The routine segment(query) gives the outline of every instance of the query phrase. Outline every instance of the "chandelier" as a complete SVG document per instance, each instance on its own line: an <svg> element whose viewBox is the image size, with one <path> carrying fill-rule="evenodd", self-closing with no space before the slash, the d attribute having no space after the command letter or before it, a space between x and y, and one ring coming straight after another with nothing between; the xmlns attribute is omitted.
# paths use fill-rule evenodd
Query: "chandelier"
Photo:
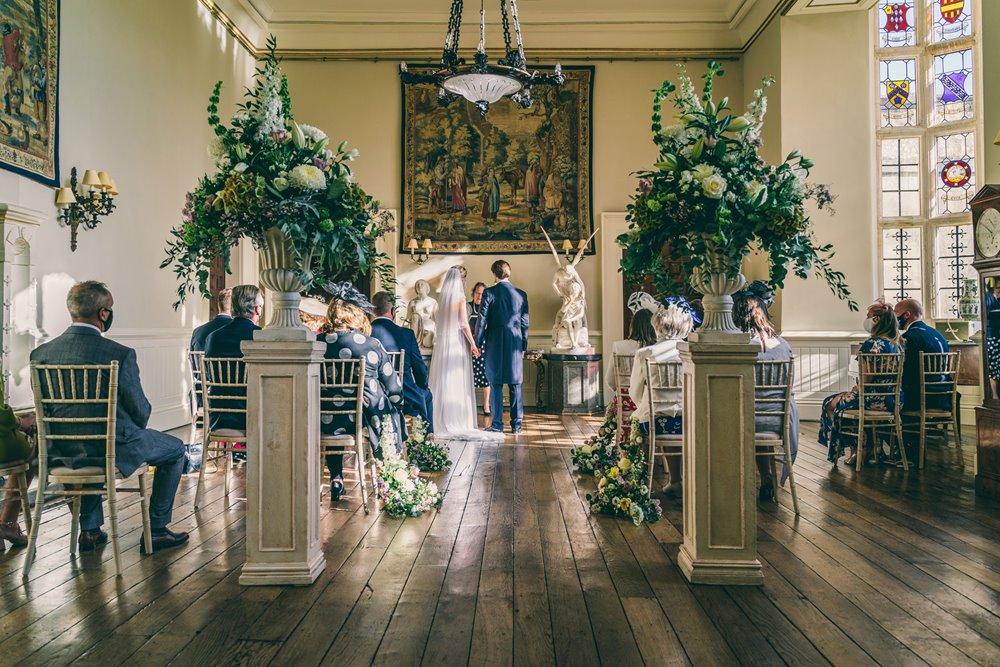
<svg viewBox="0 0 1000 667"><path fill-rule="evenodd" d="M463 9L463 0L453 0L439 69L410 72L405 62L400 64L400 77L404 84L432 83L439 87L438 102L445 105L461 96L473 103L485 117L490 105L507 96L524 109L532 107L531 87L538 84L559 86L566 81L559 63L552 74L527 71L516 0L499 0L506 54L493 65L488 62L485 46L485 0L481 0L479 44L471 65L458 56L458 49ZM511 35L511 22L513 23L514 42Z"/></svg>

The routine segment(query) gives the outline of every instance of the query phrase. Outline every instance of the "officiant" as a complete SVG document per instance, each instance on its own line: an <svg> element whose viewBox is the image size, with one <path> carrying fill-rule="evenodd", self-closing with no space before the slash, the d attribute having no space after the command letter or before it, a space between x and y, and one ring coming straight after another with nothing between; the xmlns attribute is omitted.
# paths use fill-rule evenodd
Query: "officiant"
<svg viewBox="0 0 1000 667"><path fill-rule="evenodd" d="M483 390L483 413L491 416L490 405L490 390L485 368L485 350L479 357L473 357L472 364L475 387ZM482 297L487 285L482 282L477 282L473 289L473 299L468 305L470 330L474 332L478 331L479 320Z"/></svg>

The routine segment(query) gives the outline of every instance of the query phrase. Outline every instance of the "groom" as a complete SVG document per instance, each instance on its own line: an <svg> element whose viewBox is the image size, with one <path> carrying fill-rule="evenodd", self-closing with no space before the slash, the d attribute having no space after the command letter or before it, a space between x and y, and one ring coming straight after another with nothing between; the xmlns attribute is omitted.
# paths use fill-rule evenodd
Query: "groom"
<svg viewBox="0 0 1000 667"><path fill-rule="evenodd" d="M476 337L477 346L484 351L486 373L491 392L492 423L488 431L503 432L503 385L508 385L511 417L511 426L513 434L519 434L522 429L523 414L522 391L523 369L523 355L527 348L527 336L529 320L527 294L510 283L511 267L505 260L498 260L490 267L497 284L485 290L481 300Z"/></svg>

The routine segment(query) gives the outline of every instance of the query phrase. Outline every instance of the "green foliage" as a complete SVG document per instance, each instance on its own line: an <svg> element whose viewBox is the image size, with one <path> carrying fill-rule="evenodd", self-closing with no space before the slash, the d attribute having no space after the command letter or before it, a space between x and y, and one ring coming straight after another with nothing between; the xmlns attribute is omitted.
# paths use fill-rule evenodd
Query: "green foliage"
<svg viewBox="0 0 1000 667"><path fill-rule="evenodd" d="M771 284L780 289L789 273L804 279L813 274L824 280L838 298L846 300L851 310L857 310L842 272L834 270L830 261L834 253L831 245L817 242L805 204L809 201L832 213L832 196L826 186L808 182L813 163L795 150L778 166L769 165L759 155L760 133L768 103L764 91L774 81L766 78L745 113L737 115L729 106L727 97L716 103L713 98L713 79L725 73L718 63L710 62L699 92L682 67L677 85L667 80L654 92L651 126L660 157L652 169L638 172L639 186L628 207L629 230L617 240L627 251L620 267L628 278L639 281L650 275L661 295L679 293L678 275L668 270L665 256L678 261L683 276L691 277L706 271L737 275L746 256L754 249L768 253ZM664 127L664 101L670 99L678 122Z"/></svg>

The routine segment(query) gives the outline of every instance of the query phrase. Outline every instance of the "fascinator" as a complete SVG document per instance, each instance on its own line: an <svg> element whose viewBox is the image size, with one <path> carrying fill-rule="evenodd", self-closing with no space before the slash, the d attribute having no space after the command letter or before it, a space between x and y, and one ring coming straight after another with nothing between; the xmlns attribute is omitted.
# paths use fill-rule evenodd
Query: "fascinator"
<svg viewBox="0 0 1000 667"><path fill-rule="evenodd" d="M674 297L668 297L663 300L664 307L674 306L690 315L695 325L699 325L702 321L698 316L696 312L689 302L682 296L676 296Z"/></svg>
<svg viewBox="0 0 1000 667"><path fill-rule="evenodd" d="M745 289L738 292L733 295L734 300L741 298L748 298L752 297L757 299L763 303L766 308L774 303L774 291L767 283L761 280L753 280Z"/></svg>
<svg viewBox="0 0 1000 667"><path fill-rule="evenodd" d="M331 298L340 300L353 305L357 307L370 316L374 311L374 307L368 299L359 291L354 286L349 280L337 283L330 283L324 286L324 290L329 294Z"/></svg>
<svg viewBox="0 0 1000 667"><path fill-rule="evenodd" d="M643 291L638 291L630 295L626 304L629 310L634 314L640 310L645 309L654 312L661 306L653 296Z"/></svg>

